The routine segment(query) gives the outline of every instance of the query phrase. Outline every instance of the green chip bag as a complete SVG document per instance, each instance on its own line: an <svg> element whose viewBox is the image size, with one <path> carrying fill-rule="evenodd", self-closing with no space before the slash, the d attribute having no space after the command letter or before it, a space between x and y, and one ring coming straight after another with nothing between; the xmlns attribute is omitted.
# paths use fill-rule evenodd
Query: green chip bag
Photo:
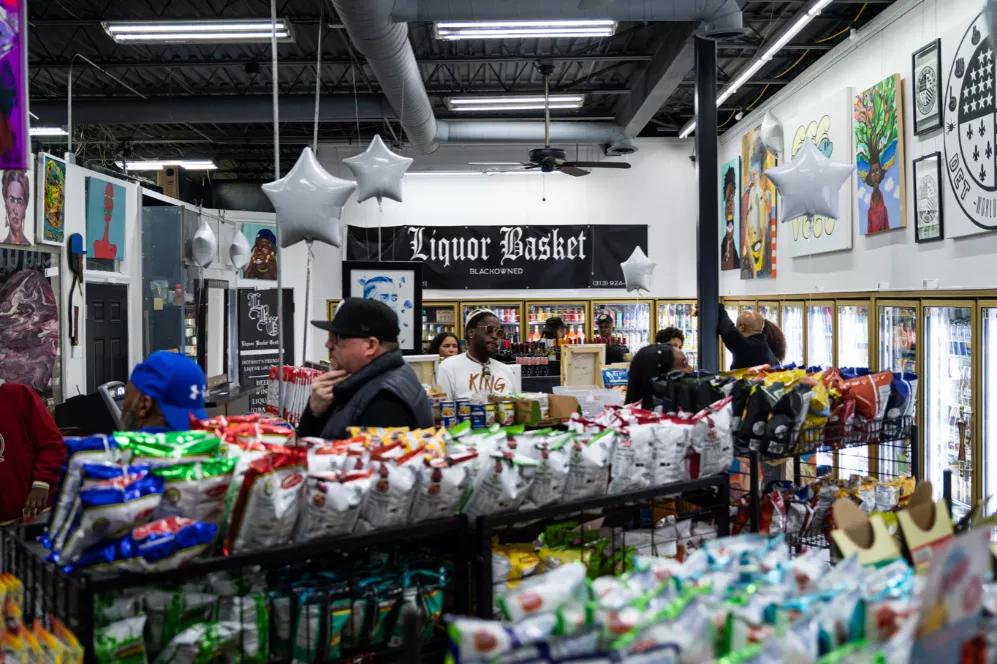
<svg viewBox="0 0 997 664"><path fill-rule="evenodd" d="M116 622L97 630L94 636L94 652L96 661L102 664L144 664L148 662L143 634L146 616L138 616Z"/></svg>
<svg viewBox="0 0 997 664"><path fill-rule="evenodd" d="M225 507L225 498L231 484L236 460L222 458L205 461L198 461L153 469L152 473L165 479L162 498L151 520L156 520L178 516L209 524L217 524L221 522Z"/></svg>

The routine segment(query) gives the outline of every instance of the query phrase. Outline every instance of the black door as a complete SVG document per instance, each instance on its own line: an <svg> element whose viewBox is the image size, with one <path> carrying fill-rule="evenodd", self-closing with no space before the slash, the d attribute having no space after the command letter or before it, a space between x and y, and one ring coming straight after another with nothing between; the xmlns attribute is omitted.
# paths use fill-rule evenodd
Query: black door
<svg viewBox="0 0 997 664"><path fill-rule="evenodd" d="M110 381L128 382L127 352L127 289L125 285L87 284L86 291L87 309L86 332L87 392L92 394L98 386Z"/></svg>

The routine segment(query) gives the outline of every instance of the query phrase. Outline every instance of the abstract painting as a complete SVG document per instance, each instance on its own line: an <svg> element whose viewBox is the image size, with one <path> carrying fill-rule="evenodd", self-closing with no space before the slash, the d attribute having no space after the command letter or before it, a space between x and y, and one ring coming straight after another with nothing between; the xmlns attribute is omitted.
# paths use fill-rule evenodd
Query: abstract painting
<svg viewBox="0 0 997 664"><path fill-rule="evenodd" d="M941 192L941 154L936 152L914 160L912 165L913 170L915 220L915 242L920 243L944 239L943 199Z"/></svg>
<svg viewBox="0 0 997 664"><path fill-rule="evenodd" d="M740 162L740 157L736 157L721 166L720 172L720 207L721 217L720 222L721 244L721 270L736 270L740 268L740 199L739 192L741 175Z"/></svg>
<svg viewBox="0 0 997 664"><path fill-rule="evenodd" d="M906 227L905 166L904 162L901 78L899 74L894 74L856 96L853 103L859 226L862 235L873 234Z"/></svg>
<svg viewBox="0 0 997 664"><path fill-rule="evenodd" d="M392 309L398 317L399 329L398 343L402 351L409 354L421 353L422 299L422 262L385 261L381 262L365 261L343 261L343 297L357 297L380 301Z"/></svg>
<svg viewBox="0 0 997 664"><path fill-rule="evenodd" d="M850 88L844 88L833 95L807 105L792 119L784 123L786 150L794 157L802 147L806 138L810 138L822 154L834 162L850 164L854 157L852 149L852 92ZM853 191L851 186L842 186L839 195L839 219L816 216L812 218L798 217L789 221L789 253L792 258L850 249L852 245Z"/></svg>
<svg viewBox="0 0 997 664"><path fill-rule="evenodd" d="M0 286L0 379L13 383L27 385L42 393L48 388L55 365L59 340L59 327L58 308L52 288L42 273L31 269L22 269L14 274Z"/></svg>
<svg viewBox="0 0 997 664"><path fill-rule="evenodd" d="M0 230L0 244L6 244L24 246L32 245L34 236L34 208L32 198L32 189L33 173L29 170L8 170L0 172L0 192L3 196L4 212L4 226Z"/></svg>
<svg viewBox="0 0 997 664"><path fill-rule="evenodd" d="M746 133L742 138L742 152L741 156L742 170L741 205L741 257L740 261L741 279L746 280L776 277L777 203L777 194L774 184L764 175L764 171L777 165L776 155L766 149L762 143L760 127Z"/></svg>
<svg viewBox="0 0 997 664"><path fill-rule="evenodd" d="M126 192L124 187L96 177L87 177L86 182L87 203L86 208L87 254L88 258L121 261L125 259L125 245Z"/></svg>
<svg viewBox="0 0 997 664"><path fill-rule="evenodd" d="M0 169L26 170L30 168L30 140L29 136L27 74L27 32L26 9L27 0L0 0Z"/></svg>
<svg viewBox="0 0 997 664"><path fill-rule="evenodd" d="M64 228L66 167L64 162L45 155L43 159L42 203L43 207L41 242L62 245L65 239Z"/></svg>
<svg viewBox="0 0 997 664"><path fill-rule="evenodd" d="M242 223L241 231L251 246L251 254L249 263L243 268L242 278L276 281L278 276L278 247L275 233L277 227L269 225Z"/></svg>

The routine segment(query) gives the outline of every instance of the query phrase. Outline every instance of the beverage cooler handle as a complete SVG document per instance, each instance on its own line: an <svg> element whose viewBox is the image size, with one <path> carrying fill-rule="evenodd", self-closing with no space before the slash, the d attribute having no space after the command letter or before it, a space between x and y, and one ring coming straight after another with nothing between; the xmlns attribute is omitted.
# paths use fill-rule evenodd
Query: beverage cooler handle
<svg viewBox="0 0 997 664"><path fill-rule="evenodd" d="M966 436L967 420L964 406L960 406L959 417L957 424L958 428L959 444L958 458L960 471L960 477L964 478L966 474Z"/></svg>

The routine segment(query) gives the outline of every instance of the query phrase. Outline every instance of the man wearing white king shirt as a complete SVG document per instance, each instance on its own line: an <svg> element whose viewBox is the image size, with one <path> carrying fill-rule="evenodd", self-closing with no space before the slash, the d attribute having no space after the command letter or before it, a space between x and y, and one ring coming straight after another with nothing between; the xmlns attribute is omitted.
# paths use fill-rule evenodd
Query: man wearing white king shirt
<svg viewBox="0 0 997 664"><path fill-rule="evenodd" d="M513 383L512 372L507 365L492 359L492 355L497 352L502 332L499 318L491 310L476 310L467 317L465 326L468 348L467 352L449 358L440 363L437 376L440 385L450 399L470 398L477 392L484 392L488 394L508 394Z"/></svg>

